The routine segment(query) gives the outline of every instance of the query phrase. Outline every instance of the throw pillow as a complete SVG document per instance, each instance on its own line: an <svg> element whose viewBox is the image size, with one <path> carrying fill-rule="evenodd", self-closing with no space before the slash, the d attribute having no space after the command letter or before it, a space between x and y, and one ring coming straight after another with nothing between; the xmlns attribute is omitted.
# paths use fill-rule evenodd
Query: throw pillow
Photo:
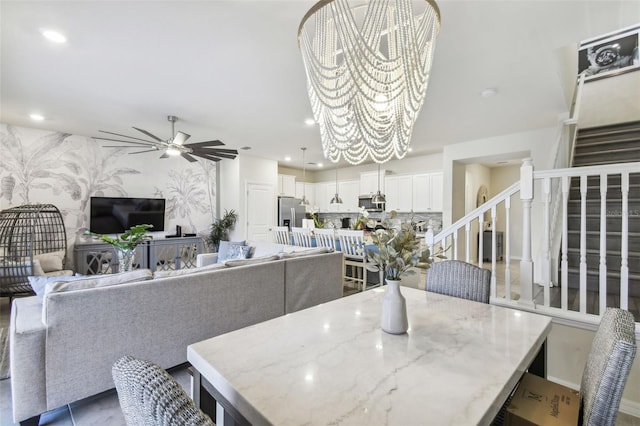
<svg viewBox="0 0 640 426"><path fill-rule="evenodd" d="M238 247L242 247L246 245L246 241L239 241L235 242L225 241L220 241L218 251L218 255L217 262L221 263L230 258L232 258L231 256L235 253L236 257L238 252Z"/></svg>
<svg viewBox="0 0 640 426"><path fill-rule="evenodd" d="M222 269L226 267L226 265L221 263L216 263L206 266L194 268L188 268L176 270L158 270L153 273L153 279L159 278L172 277L186 275L195 273L200 272L204 272L218 269Z"/></svg>
<svg viewBox="0 0 640 426"><path fill-rule="evenodd" d="M255 264L264 263L276 260L280 260L278 255L272 255L270 256L266 256L247 259L231 259L224 262L225 265L229 267L240 266Z"/></svg>
<svg viewBox="0 0 640 426"><path fill-rule="evenodd" d="M33 266L33 274L36 276L44 276L45 274L45 272L42 267L39 260L36 258L37 259L33 259L32 268Z"/></svg>
<svg viewBox="0 0 640 426"><path fill-rule="evenodd" d="M85 277L80 276L51 276L53 277L45 276L28 276L29 283L41 302L45 293L46 285L49 283L74 281Z"/></svg>
<svg viewBox="0 0 640 426"><path fill-rule="evenodd" d="M44 253L34 256L34 260L37 259L40 263L44 272L48 272L55 271L63 269L63 261L65 254L64 250L54 252Z"/></svg>

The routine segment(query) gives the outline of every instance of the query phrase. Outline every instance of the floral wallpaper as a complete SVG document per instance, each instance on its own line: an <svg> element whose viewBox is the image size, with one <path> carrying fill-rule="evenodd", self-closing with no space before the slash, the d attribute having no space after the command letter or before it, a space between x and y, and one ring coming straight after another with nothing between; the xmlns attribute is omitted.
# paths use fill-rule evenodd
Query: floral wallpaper
<svg viewBox="0 0 640 426"><path fill-rule="evenodd" d="M102 143L91 138L63 133L0 124L0 210L24 204L49 203L56 205L63 214L70 243L89 226L89 201L92 196L146 197L166 199L165 231L159 234L174 234L176 225L181 225L183 233L206 233L215 217L216 205L216 163L201 159L191 163L180 157L161 159L157 152L130 155L123 149L101 147Z"/></svg>

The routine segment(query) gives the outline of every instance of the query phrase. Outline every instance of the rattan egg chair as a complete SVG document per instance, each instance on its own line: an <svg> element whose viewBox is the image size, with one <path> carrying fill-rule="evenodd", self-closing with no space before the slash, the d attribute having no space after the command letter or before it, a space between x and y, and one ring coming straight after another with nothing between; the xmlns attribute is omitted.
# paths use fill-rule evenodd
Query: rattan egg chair
<svg viewBox="0 0 640 426"><path fill-rule="evenodd" d="M15 207L0 211L0 297L12 297L34 294L28 280L28 276L38 275L38 271L34 269L34 258L39 255L63 251L62 263L63 269L66 262L67 238L62 215L56 206L49 204L34 204Z"/></svg>

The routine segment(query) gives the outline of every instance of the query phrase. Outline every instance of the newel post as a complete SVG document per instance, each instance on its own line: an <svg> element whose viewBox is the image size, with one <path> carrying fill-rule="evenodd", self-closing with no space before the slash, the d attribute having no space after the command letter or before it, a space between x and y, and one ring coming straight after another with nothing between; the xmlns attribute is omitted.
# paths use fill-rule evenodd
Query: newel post
<svg viewBox="0 0 640 426"><path fill-rule="evenodd" d="M532 202L534 195L533 164L531 158L525 158L520 170L520 197L522 204L523 218L522 225L522 256L520 264L520 296L519 303L526 305L533 306L533 270L531 232L531 214Z"/></svg>

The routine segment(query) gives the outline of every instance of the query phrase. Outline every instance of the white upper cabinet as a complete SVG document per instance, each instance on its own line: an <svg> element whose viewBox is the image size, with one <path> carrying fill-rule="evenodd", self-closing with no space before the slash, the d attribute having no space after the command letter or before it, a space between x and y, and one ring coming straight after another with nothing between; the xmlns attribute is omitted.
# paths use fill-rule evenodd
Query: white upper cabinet
<svg viewBox="0 0 640 426"><path fill-rule="evenodd" d="M394 210L398 212L411 212L413 205L413 175L405 175L403 176L390 176L385 178L385 194L387 202L385 208L387 211Z"/></svg>
<svg viewBox="0 0 640 426"><path fill-rule="evenodd" d="M315 183L315 202L314 206L318 207L318 212L325 213L335 211L333 207L330 204L330 200L332 196L333 186L327 182Z"/></svg>
<svg viewBox="0 0 640 426"><path fill-rule="evenodd" d="M360 180L349 180L347 181L340 181L338 186L340 198L343 200L343 204L339 206L337 211L344 212L358 212L358 197L360 194ZM334 187L334 193L335 191L335 185Z"/></svg>
<svg viewBox="0 0 640 426"><path fill-rule="evenodd" d="M373 172L364 172L360 173L360 182L359 195L374 195L378 190L378 172L377 170ZM380 189L384 194L384 184L385 170L380 170Z"/></svg>
<svg viewBox="0 0 640 426"><path fill-rule="evenodd" d="M295 196L296 185L296 181L295 176L291 175L287 175L279 174L278 177L278 194L281 196Z"/></svg>
<svg viewBox="0 0 640 426"><path fill-rule="evenodd" d="M442 211L442 196L443 192L442 188L443 182L443 175L440 171L436 173L418 174L413 176L413 211L417 212L438 211Z"/></svg>

